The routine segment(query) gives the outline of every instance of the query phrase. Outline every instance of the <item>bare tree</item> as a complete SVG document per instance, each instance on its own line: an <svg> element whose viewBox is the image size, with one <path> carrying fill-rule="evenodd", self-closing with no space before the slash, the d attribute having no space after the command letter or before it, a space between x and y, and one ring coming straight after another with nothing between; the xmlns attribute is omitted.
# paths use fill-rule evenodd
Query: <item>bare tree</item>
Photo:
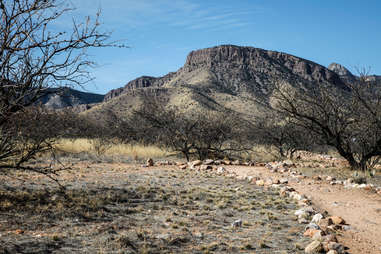
<svg viewBox="0 0 381 254"><path fill-rule="evenodd" d="M201 159L216 157L222 157L236 153L248 151L247 140L244 135L245 126L243 120L232 114L227 112L203 112L199 111L185 112L174 106L169 106L162 100L158 97L143 95L143 103L141 107L134 111L133 115L122 124L121 137L128 142L133 141L143 143L155 144L172 151L179 152L189 161L193 155Z"/></svg>
<svg viewBox="0 0 381 254"><path fill-rule="evenodd" d="M3 134L0 144L2 153L0 157L1 168L22 168L22 165L34 157L34 152L29 156L25 157L30 145L7 134L15 131L11 124L15 116L28 116L26 107L33 105L46 92L49 87L80 85L85 83L91 79L87 68L95 64L87 59L87 49L111 46L117 46L113 42L109 42L110 34L100 30L99 13L95 15L94 19L89 17L84 21L79 23L73 21L72 28L68 30L58 30L56 21L65 14L72 10L64 3L67 1L45 0L0 0L0 14L1 18L0 35L0 129ZM38 146L31 149L43 151L50 146L41 141ZM26 146L25 151L17 151L18 146ZM8 162L11 155L13 163Z"/></svg>
<svg viewBox="0 0 381 254"><path fill-rule="evenodd" d="M312 148L311 137L305 130L299 126L289 118L275 111L269 109L269 111L263 112L263 115L259 116L254 119L252 135L253 135L252 140L259 144L276 148L278 153L281 158L290 157L288 158L293 158L294 153L298 150L307 150Z"/></svg>
<svg viewBox="0 0 381 254"><path fill-rule="evenodd" d="M318 86L311 86L306 89L293 87L284 83L278 83L275 87L273 105L275 109L285 114L292 119L300 126L314 135L318 143L336 148L339 154L348 161L352 169L364 171L373 166L374 162L377 162L381 155L381 88L379 84L369 81L366 75L361 75L357 82L349 84L344 88L337 87L327 84L322 84Z"/></svg>

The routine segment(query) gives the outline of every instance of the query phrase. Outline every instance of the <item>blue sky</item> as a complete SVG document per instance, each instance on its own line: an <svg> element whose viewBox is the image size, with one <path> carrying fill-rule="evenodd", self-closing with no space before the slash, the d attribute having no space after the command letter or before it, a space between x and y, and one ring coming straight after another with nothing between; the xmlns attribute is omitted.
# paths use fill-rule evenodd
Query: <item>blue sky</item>
<svg viewBox="0 0 381 254"><path fill-rule="evenodd" d="M76 9L74 15L78 18L95 13L101 7L103 28L113 32L112 40L123 40L130 48L125 49L113 48L98 49L89 53L99 66L91 71L96 80L86 86L86 90L99 93L106 93L111 89L123 86L129 81L143 75L161 76L178 69L184 64L187 54L193 50L224 44L250 46L289 53L327 66L332 62L340 63L353 72L358 67L371 69L371 73L381 75L381 1L377 0L268 0L142 0L68 0Z"/></svg>

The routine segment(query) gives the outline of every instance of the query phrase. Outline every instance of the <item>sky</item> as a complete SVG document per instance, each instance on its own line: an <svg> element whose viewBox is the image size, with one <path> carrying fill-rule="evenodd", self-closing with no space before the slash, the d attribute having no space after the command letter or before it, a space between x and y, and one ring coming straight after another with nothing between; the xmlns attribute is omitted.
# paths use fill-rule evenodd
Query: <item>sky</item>
<svg viewBox="0 0 381 254"><path fill-rule="evenodd" d="M377 0L234 0L230 0L68 0L75 9L70 15L79 20L89 15L93 16L101 8L101 22L104 30L112 32L112 40L121 40L129 48L106 48L90 51L90 57L97 62L97 67L90 70L94 80L85 87L86 91L104 94L112 89L124 86L129 81L141 76L162 76L183 66L190 51L225 44L255 47L287 53L313 61L325 66L333 62L340 63L354 73L359 68L369 68L371 74L381 74L381 1ZM72 17L64 17L70 25Z"/></svg>

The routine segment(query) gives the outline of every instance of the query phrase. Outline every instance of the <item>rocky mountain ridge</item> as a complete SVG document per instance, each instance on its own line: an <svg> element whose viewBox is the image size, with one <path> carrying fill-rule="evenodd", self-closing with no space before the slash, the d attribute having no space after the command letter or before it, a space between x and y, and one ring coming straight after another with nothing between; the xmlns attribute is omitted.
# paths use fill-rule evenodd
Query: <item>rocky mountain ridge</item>
<svg viewBox="0 0 381 254"><path fill-rule="evenodd" d="M162 77L143 76L129 82L123 87L112 90L105 95L102 103L96 102L94 111L93 104L80 104L79 111L90 109L94 112L106 108L121 112L128 110L138 104L140 93L145 90L150 89L154 93L167 98L169 104L188 107L221 108L243 112L253 110L257 107L255 98L267 98L271 96L271 87L275 82L284 81L295 86L308 84L313 85L329 84L339 87L346 87L345 83L357 81L357 77L340 64L332 63L328 68L311 61L285 53L257 48L228 45L223 45L194 51L188 54L184 65L175 72L171 72ZM369 76L369 79L379 80L380 76Z"/></svg>
<svg viewBox="0 0 381 254"><path fill-rule="evenodd" d="M105 101L108 101L129 91L139 88L154 87L174 87L186 84L201 83L196 81L198 75L207 75L208 81L217 84L234 93L241 92L267 93L268 85L278 79L287 80L291 82L327 82L332 83L338 86L342 86L343 82L335 72L323 66L308 60L280 52L272 51L251 47L243 47L231 45L223 45L190 52L183 67L162 77L154 77L144 76L131 81L121 88L115 89L106 94Z"/></svg>
<svg viewBox="0 0 381 254"><path fill-rule="evenodd" d="M95 104L100 103L104 100L104 95L97 94L93 93L79 91L69 87L63 87L59 88L50 88L46 90L45 95L42 96L37 103L40 103L46 107L50 109L60 109L70 107L77 107L76 111L82 111L91 108L91 106Z"/></svg>

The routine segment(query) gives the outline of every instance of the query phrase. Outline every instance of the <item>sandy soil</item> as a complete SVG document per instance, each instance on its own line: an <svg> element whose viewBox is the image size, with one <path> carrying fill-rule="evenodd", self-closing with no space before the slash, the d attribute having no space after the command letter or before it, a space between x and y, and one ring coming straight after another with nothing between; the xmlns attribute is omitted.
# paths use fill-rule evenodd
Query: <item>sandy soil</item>
<svg viewBox="0 0 381 254"><path fill-rule="evenodd" d="M377 254L381 253L381 196L377 194L364 190L356 189L346 189L341 185L333 185L320 181L316 181L310 178L302 179L300 182L294 181L290 180L289 185L294 188L300 193L305 195L311 199L315 208L322 211L326 211L331 215L336 215L342 217L350 227L349 230L343 231L339 238L340 242L349 248L347 253L358 254ZM234 171L239 175L243 176L245 175L258 176L262 178L272 178L287 177L287 175L282 175L279 173L272 173L264 167L250 167L230 166L226 168Z"/></svg>

